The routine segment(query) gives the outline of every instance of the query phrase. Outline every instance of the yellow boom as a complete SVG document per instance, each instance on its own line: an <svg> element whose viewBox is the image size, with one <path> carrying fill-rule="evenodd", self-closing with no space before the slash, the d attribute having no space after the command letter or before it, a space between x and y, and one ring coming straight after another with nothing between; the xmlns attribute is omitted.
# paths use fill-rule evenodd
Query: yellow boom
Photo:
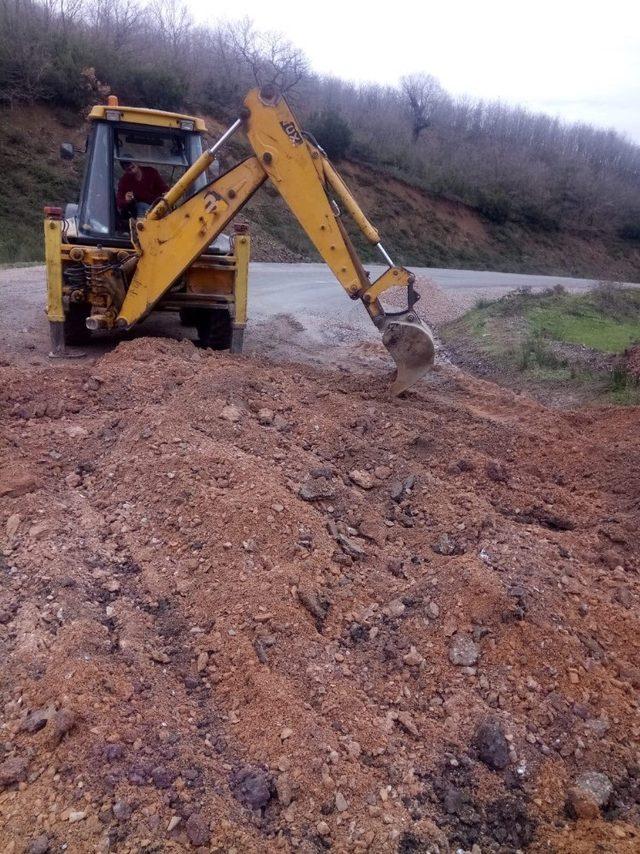
<svg viewBox="0 0 640 854"><path fill-rule="evenodd" d="M381 244L378 232L370 223L320 147L303 134L286 101L272 86L249 92L245 100L243 113L213 147L205 151L144 217L132 223L132 238L138 257L134 274L118 316L117 325L127 329L147 314L195 259L210 245L267 178L278 191L342 286L352 299L359 299L382 334L383 342L396 362L397 374L392 390L398 394L411 385L432 366L434 355L433 339L414 311L413 275L403 267L394 266ZM218 149L242 126L255 154L176 207L185 192L212 162ZM329 191L333 192L370 242L379 249L390 268L375 282L371 282L346 233ZM392 314L386 314L378 298L389 288L398 285L408 289L408 310Z"/></svg>

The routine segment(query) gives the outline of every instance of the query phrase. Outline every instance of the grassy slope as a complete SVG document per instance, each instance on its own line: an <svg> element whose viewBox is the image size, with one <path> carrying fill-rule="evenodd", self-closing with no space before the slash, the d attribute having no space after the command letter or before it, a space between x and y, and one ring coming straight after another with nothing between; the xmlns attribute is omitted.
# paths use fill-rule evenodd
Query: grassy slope
<svg viewBox="0 0 640 854"><path fill-rule="evenodd" d="M0 111L0 169L3 185L0 195L0 263L41 260L43 256L42 239L42 210L45 203L58 204L72 200L77 193L80 178L78 162L62 162L58 155L60 142L67 140L80 144L85 135L75 117L36 107Z"/></svg>
<svg viewBox="0 0 640 854"><path fill-rule="evenodd" d="M640 338L640 290L628 292L628 314L612 315L604 311L588 297L572 295L564 299L560 305L551 305L531 310L528 315L534 334L543 335L555 340L582 345L606 353L619 353Z"/></svg>
<svg viewBox="0 0 640 854"><path fill-rule="evenodd" d="M339 165L343 175L364 209L381 231L385 245L399 262L411 265L453 267L570 275L637 281L640 277L640 246L604 235L546 234L513 223L501 227L487 221L463 204L435 197L394 177L359 164L346 162ZM71 164L58 160L59 142L70 139L81 146L85 131L76 116L43 107L0 109L0 163L4 184L0 199L0 263L41 259L41 211L45 202L62 204L75 198L82 166L80 157ZM266 187L243 210L255 236L256 259L261 260L319 260L308 239L272 188ZM365 260L379 260L363 239L350 229ZM243 155L245 147L234 142L232 155ZM216 122L208 123L215 134Z"/></svg>
<svg viewBox="0 0 640 854"><path fill-rule="evenodd" d="M622 355L626 348L640 341L640 288L601 287L587 293L573 294L557 289L539 294L515 292L496 301L483 301L456 321L445 325L440 331L443 340L463 362L480 366L483 371L539 390L570 387L582 397L625 403L640 402L640 387L625 371Z"/></svg>

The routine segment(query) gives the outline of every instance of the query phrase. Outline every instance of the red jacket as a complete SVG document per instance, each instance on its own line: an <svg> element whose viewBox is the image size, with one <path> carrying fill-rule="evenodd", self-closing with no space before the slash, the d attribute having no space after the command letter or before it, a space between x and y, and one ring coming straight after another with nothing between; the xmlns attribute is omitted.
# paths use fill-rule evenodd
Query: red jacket
<svg viewBox="0 0 640 854"><path fill-rule="evenodd" d="M119 210L125 209L130 203L125 198L127 192L132 192L134 196L134 201L151 204L164 194L168 188L166 184L155 168L146 166L140 166L141 176L139 182L133 173L125 172L119 180L116 196L117 206Z"/></svg>

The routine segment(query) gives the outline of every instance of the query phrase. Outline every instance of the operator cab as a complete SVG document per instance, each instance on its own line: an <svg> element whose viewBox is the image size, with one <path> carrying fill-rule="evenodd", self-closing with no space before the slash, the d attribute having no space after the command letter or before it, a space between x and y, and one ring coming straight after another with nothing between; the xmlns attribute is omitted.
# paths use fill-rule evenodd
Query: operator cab
<svg viewBox="0 0 640 854"><path fill-rule="evenodd" d="M93 107L89 117L90 130L87 142L85 170L78 203L66 208L67 236L70 242L122 247L131 245L129 223L130 217L141 217L162 194L180 178L202 153L202 134L206 129L201 119L164 112L119 106L116 97L110 96L108 106ZM210 179L204 173L195 181L182 201L200 190ZM65 143L61 150L62 157L68 158L73 155L72 147Z"/></svg>

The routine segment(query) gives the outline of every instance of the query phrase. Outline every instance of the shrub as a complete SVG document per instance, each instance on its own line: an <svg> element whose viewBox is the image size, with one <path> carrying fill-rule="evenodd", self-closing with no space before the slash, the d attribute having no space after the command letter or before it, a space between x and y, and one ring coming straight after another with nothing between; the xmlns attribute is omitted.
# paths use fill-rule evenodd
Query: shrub
<svg viewBox="0 0 640 854"><path fill-rule="evenodd" d="M640 220L625 223L618 229L618 234L622 239L634 241L640 241Z"/></svg>
<svg viewBox="0 0 640 854"><path fill-rule="evenodd" d="M531 334L522 342L520 355L518 366L522 372L535 365L541 368L557 369L566 367L567 363L565 359L557 355L553 351L539 334Z"/></svg>
<svg viewBox="0 0 640 854"><path fill-rule="evenodd" d="M621 283L602 281L591 291L591 296L594 304L604 314L618 318L626 318L632 311L633 305Z"/></svg>
<svg viewBox="0 0 640 854"><path fill-rule="evenodd" d="M521 206L521 215L524 222L531 227L541 231L550 232L559 231L560 225L558 218L547 210L543 205L527 202Z"/></svg>
<svg viewBox="0 0 640 854"><path fill-rule="evenodd" d="M239 104L242 102L243 93L241 84L236 81L230 81L226 79L219 79L212 75L203 82L201 90L195 93L195 99L207 111L213 112L217 115L222 115L226 118L236 117Z"/></svg>
<svg viewBox="0 0 640 854"><path fill-rule="evenodd" d="M480 213L493 223L500 225L506 223L513 213L513 206L511 201L507 195L500 189L495 190L482 191L476 206Z"/></svg>
<svg viewBox="0 0 640 854"><path fill-rule="evenodd" d="M356 139L351 142L349 149L349 154L352 159L362 161L366 163L376 163L378 160L377 152L373 146L366 142Z"/></svg>
<svg viewBox="0 0 640 854"><path fill-rule="evenodd" d="M478 297L475 302L475 308L480 310L489 307L492 303L494 301L486 297Z"/></svg>
<svg viewBox="0 0 640 854"><path fill-rule="evenodd" d="M184 101L185 85L178 72L170 67L145 66L137 67L125 66L113 71L104 73L100 70L100 78L108 81L112 89L120 98L123 103L170 111L178 109L182 106Z"/></svg>
<svg viewBox="0 0 640 854"><path fill-rule="evenodd" d="M546 288L541 292L541 296L546 297L558 297L565 296L567 293L566 289L561 283L557 283L551 287ZM530 287L528 290L529 294L531 293Z"/></svg>
<svg viewBox="0 0 640 854"><path fill-rule="evenodd" d="M622 364L615 364L610 373L610 382L611 388L615 393L639 386L639 379Z"/></svg>
<svg viewBox="0 0 640 854"><path fill-rule="evenodd" d="M56 105L73 110L80 110L87 105L89 92L83 72L87 62L86 47L80 39L71 39L67 37L53 37L51 48L51 61L47 65L41 81L43 97Z"/></svg>
<svg viewBox="0 0 640 854"><path fill-rule="evenodd" d="M323 112L312 115L308 125L311 132L330 159L339 160L346 156L352 142L352 131L346 120L335 111L328 110Z"/></svg>

